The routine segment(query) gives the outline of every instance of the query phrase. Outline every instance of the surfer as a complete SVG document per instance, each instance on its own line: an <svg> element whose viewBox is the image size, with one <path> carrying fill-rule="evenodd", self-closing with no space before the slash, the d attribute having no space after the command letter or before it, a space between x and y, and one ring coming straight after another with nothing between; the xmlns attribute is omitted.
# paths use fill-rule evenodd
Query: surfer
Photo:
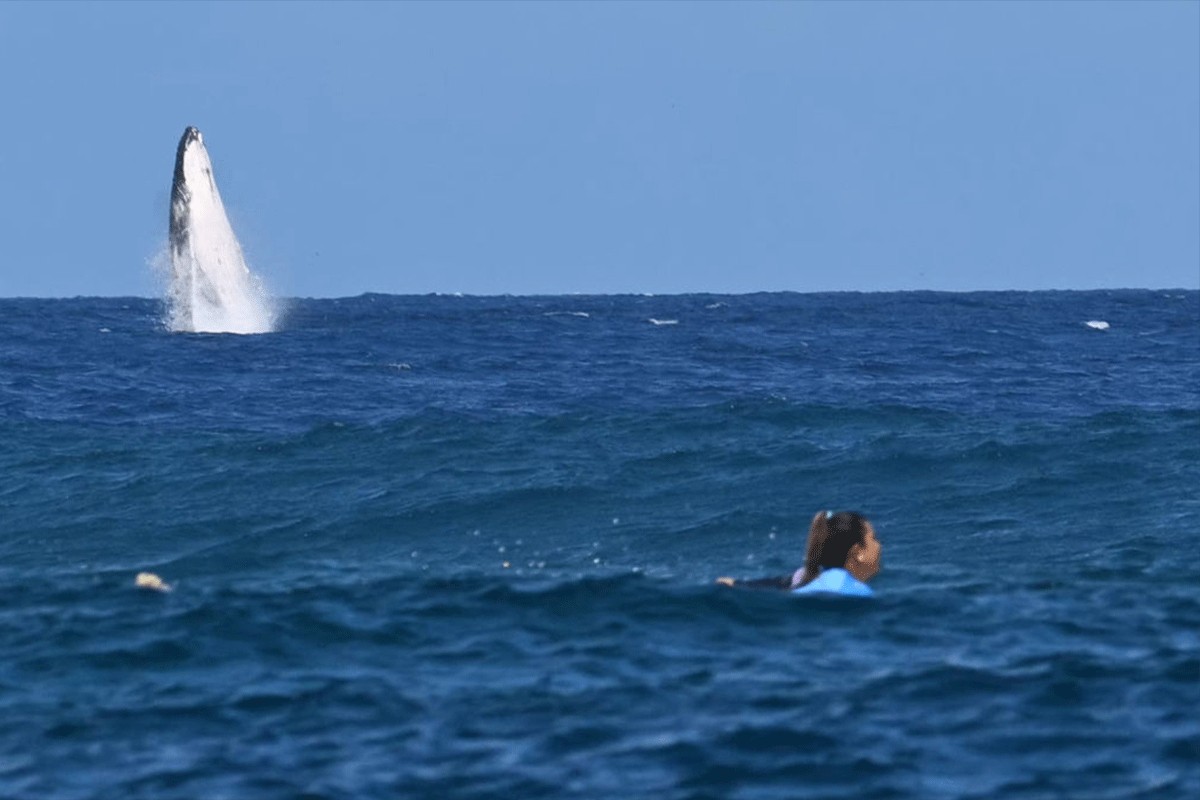
<svg viewBox="0 0 1200 800"><path fill-rule="evenodd" d="M804 565L789 576L742 580L726 577L717 578L717 583L729 586L784 589L797 594L828 593L855 596L870 596L874 593L866 584L881 570L881 545L870 522L860 514L853 512L820 511L815 515L810 525Z"/></svg>

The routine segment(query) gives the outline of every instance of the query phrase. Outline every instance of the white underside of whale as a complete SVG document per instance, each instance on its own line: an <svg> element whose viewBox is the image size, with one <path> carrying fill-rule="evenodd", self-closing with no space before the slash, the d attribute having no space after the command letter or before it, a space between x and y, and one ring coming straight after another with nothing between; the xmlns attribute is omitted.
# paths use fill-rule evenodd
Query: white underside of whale
<svg viewBox="0 0 1200 800"><path fill-rule="evenodd" d="M172 330L191 332L262 333L272 331L275 320L275 310L259 279L248 268L240 245L228 220L213 174L212 164L202 139L198 134L185 148L182 155L182 187L177 176L172 199L171 283L169 291L168 325Z"/></svg>

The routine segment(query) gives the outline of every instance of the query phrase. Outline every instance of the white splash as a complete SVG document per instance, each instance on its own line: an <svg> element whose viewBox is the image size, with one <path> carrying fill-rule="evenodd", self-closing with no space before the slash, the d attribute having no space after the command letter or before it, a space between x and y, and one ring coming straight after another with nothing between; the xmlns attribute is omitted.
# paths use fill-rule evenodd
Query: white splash
<svg viewBox="0 0 1200 800"><path fill-rule="evenodd" d="M251 272L245 261L242 250L229 222L214 178L212 165L199 131L188 127L179 143L171 201L170 236L171 275L167 291L168 313L167 325L173 331L246 334L271 332L276 320L276 310L260 279Z"/></svg>
<svg viewBox="0 0 1200 800"><path fill-rule="evenodd" d="M1100 320L1090 320L1085 323L1086 327L1096 330L1108 330L1110 326L1108 322Z"/></svg>

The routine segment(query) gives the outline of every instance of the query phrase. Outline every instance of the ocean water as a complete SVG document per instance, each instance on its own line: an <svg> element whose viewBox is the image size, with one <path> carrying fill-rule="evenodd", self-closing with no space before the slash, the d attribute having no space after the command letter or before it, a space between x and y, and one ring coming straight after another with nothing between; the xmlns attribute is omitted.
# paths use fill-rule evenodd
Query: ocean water
<svg viewBox="0 0 1200 800"><path fill-rule="evenodd" d="M119 798L1194 798L1200 785L1200 291L515 297L383 296L291 301L277 333L250 336L167 333L161 302L145 299L0 300L0 798ZM808 519L820 508L859 509L873 520L885 549L874 601L816 600L715 586L714 577L786 574L800 564ZM170 594L134 588L134 576L145 569L173 584Z"/></svg>

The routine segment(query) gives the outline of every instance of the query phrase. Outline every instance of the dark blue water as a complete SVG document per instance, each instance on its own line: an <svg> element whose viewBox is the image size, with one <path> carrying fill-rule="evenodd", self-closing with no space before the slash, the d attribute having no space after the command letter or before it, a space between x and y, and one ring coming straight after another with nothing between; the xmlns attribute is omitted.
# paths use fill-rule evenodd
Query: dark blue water
<svg viewBox="0 0 1200 800"><path fill-rule="evenodd" d="M373 296L292 303L281 332L254 337L167 334L158 302L136 299L0 300L0 798L80 798L1195 798L1200 786L1200 291L1132 292L503 298ZM808 519L820 508L860 509L876 523L885 559L873 602L814 600L714 586L716 575L781 575L799 566ZM153 570L176 587L169 595L133 588L138 571Z"/></svg>

